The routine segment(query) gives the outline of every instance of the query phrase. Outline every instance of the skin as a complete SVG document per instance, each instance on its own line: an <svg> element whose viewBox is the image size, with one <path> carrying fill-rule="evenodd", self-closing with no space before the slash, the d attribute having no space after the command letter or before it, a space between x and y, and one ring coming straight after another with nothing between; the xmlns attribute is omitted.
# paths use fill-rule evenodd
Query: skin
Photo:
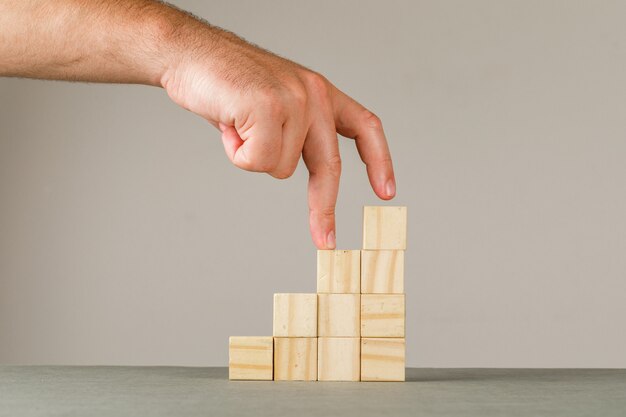
<svg viewBox="0 0 626 417"><path fill-rule="evenodd" d="M366 166L371 186L378 197L387 201L395 196L396 188L391 158L380 119L371 112L338 89L320 74L251 44L229 32L211 25L172 6L159 2L146 0L0 0L0 76L78 81L145 84L164 88L174 102L204 118L221 131L225 153L235 166L245 170L265 173L283 180L293 175L301 155L309 172L308 193L311 235L318 249L335 249L335 209L341 171L337 134L354 139L360 156Z"/></svg>

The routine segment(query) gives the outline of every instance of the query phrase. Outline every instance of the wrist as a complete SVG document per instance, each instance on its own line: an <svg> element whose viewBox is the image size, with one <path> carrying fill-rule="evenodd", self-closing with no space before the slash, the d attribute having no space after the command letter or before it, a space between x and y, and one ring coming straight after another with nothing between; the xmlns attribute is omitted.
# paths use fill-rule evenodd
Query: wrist
<svg viewBox="0 0 626 417"><path fill-rule="evenodd" d="M166 10L156 14L149 25L153 33L151 37L154 42L154 58L147 65L155 65L151 72L151 78L152 84L157 85L167 90L172 84L183 67L192 65L194 61L205 59L211 49L216 37L214 28L196 18L169 6L163 6Z"/></svg>
<svg viewBox="0 0 626 417"><path fill-rule="evenodd" d="M136 32L132 38L141 40L134 42L135 48L134 55L140 59L139 63L141 70L145 75L147 84L163 87L163 80L172 69L178 66L181 53L179 46L175 42L175 35L178 25L174 18L177 11L165 5L157 5L148 13L144 13L136 26Z"/></svg>

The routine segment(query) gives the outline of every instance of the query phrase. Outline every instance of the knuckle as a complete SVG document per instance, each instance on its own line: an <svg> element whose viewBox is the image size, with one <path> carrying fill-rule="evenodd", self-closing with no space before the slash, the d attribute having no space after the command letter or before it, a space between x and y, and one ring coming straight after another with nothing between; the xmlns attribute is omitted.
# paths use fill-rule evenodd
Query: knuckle
<svg viewBox="0 0 626 417"><path fill-rule="evenodd" d="M392 159L390 155L385 155L376 160L376 163L380 165L386 166L387 165L392 165Z"/></svg>
<svg viewBox="0 0 626 417"><path fill-rule="evenodd" d="M365 109L362 114L362 119L366 125L370 128L377 130L382 130L382 122L380 118L375 114L369 110Z"/></svg>
<svg viewBox="0 0 626 417"><path fill-rule="evenodd" d="M311 209L311 212L314 214L325 217L334 217L336 211L334 206L325 206L327 207L323 207Z"/></svg>
<svg viewBox="0 0 626 417"><path fill-rule="evenodd" d="M307 92L303 85L300 84L290 88L290 103L293 108L300 112L305 108L308 100Z"/></svg>
<svg viewBox="0 0 626 417"><path fill-rule="evenodd" d="M235 159L233 162L234 165L238 168L248 171L254 171L253 167L248 161L239 159Z"/></svg>
<svg viewBox="0 0 626 417"><path fill-rule="evenodd" d="M276 169L270 173L271 176L277 179L281 179L282 180L290 178L293 174L295 170L288 168L286 169Z"/></svg>
<svg viewBox="0 0 626 417"><path fill-rule="evenodd" d="M342 164L341 157L338 155L334 155L326 160L325 165L327 172L331 175L336 177L340 176L342 168Z"/></svg>
<svg viewBox="0 0 626 417"><path fill-rule="evenodd" d="M233 162L235 166L241 169L248 171L256 171L254 162L244 158L236 158Z"/></svg>
<svg viewBox="0 0 626 417"><path fill-rule="evenodd" d="M261 155L257 154L249 157L236 158L234 162L236 166L240 168L248 171L259 172L271 172L275 170L277 163L271 154L267 155Z"/></svg>
<svg viewBox="0 0 626 417"><path fill-rule="evenodd" d="M237 167L244 170L250 171L252 167L250 166L250 162L247 153L244 151L246 150L242 148L236 152L233 158L232 163Z"/></svg>
<svg viewBox="0 0 626 417"><path fill-rule="evenodd" d="M326 78L320 74L313 72L307 73L307 82L309 87L317 96L321 97L328 98L330 94L330 84Z"/></svg>

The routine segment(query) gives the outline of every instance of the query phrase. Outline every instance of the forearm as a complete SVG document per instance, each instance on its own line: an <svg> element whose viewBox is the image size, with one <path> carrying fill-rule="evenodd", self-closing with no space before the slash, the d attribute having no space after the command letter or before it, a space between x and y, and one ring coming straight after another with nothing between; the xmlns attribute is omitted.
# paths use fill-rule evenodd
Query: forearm
<svg viewBox="0 0 626 417"><path fill-rule="evenodd" d="M147 0L0 0L0 76L11 76L50 79L149 84L160 85L163 76L181 57L181 52L176 43L181 42L180 37L192 37L189 32L206 32L205 44L210 41L212 28L200 22L183 12L159 2Z"/></svg>

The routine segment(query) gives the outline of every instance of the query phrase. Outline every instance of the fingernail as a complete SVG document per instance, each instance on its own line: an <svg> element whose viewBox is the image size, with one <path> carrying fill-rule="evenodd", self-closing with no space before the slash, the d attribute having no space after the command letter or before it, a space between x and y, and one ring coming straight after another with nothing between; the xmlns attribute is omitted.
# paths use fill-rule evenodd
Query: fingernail
<svg viewBox="0 0 626 417"><path fill-rule="evenodd" d="M334 249L336 245L336 240L335 233L334 231L330 231L327 236L326 243L326 247L329 249Z"/></svg>
<svg viewBox="0 0 626 417"><path fill-rule="evenodd" d="M392 197L395 196L396 190L395 181L392 179L391 179L387 181L386 186L386 193L388 197Z"/></svg>

